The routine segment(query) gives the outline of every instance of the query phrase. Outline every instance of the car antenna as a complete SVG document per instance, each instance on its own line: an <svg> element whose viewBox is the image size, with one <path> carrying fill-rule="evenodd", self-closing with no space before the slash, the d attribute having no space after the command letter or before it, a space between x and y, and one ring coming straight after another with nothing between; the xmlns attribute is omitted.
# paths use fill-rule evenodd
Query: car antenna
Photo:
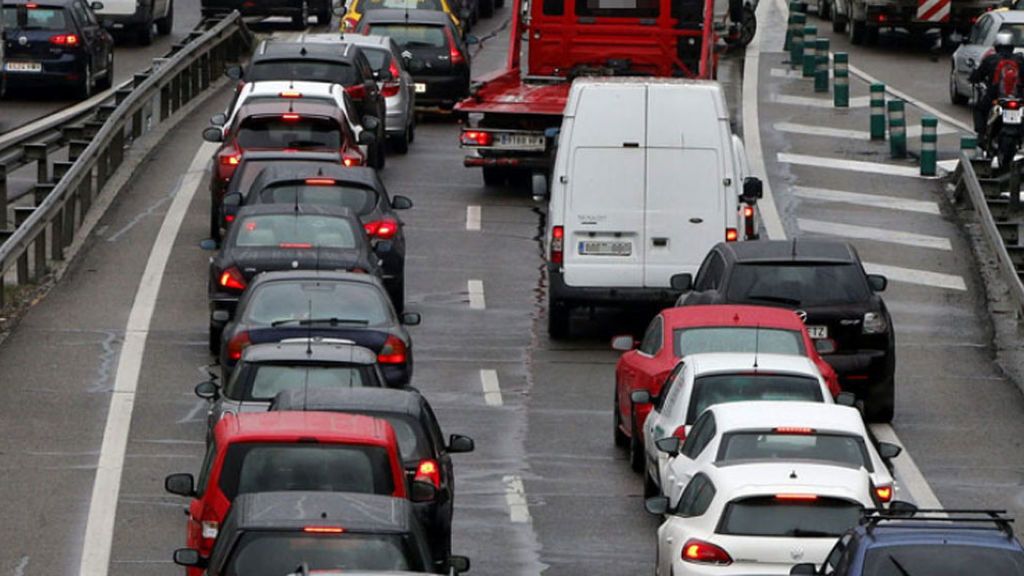
<svg viewBox="0 0 1024 576"><path fill-rule="evenodd" d="M795 260L797 255L796 252L796 246L797 242L796 238L793 238L791 245L791 257Z"/></svg>
<svg viewBox="0 0 1024 576"><path fill-rule="evenodd" d="M753 367L755 371L755 375L758 368L759 339L759 335L760 327L758 323L755 327L755 343L754 360Z"/></svg>

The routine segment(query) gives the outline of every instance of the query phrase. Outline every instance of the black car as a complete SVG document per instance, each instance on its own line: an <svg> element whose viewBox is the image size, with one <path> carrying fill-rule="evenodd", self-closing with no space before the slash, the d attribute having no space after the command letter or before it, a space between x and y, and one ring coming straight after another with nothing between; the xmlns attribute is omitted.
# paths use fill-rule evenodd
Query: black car
<svg viewBox="0 0 1024 576"><path fill-rule="evenodd" d="M210 260L208 281L209 323L209 345L211 353L219 352L221 330L232 316L242 293L255 276L263 272L283 270L345 270L380 276L379 258L372 250L370 242L360 221L348 208L317 204L267 204L244 207L240 210L218 254Z"/></svg>
<svg viewBox="0 0 1024 576"><path fill-rule="evenodd" d="M76 96L83 99L90 97L95 89L105 90L111 87L114 74L113 51L114 41L110 33L101 26L93 10L102 8L102 2L88 3L84 0L54 0L43 2L20 0L5 0L2 5L3 29L3 41L5 46L4 79L7 88L51 86L68 87L74 89Z"/></svg>
<svg viewBox="0 0 1024 576"><path fill-rule="evenodd" d="M333 83L342 85L353 101L361 119L370 116L377 119L376 141L370 145L368 165L380 169L385 165L385 133L386 103L368 59L356 44L343 43L262 41L244 71L238 68L229 69L229 76L237 76L245 82L274 81L285 81L289 80ZM360 124L369 124L365 120Z"/></svg>
<svg viewBox="0 0 1024 576"><path fill-rule="evenodd" d="M414 79L417 106L450 108L469 95L470 79L470 57L468 47L447 15L441 11L384 9L368 11L360 21L357 27L358 32L392 37L403 50L403 57L408 52L407 67Z"/></svg>
<svg viewBox="0 0 1024 576"><path fill-rule="evenodd" d="M236 10L246 17L270 17L275 16L290 17L294 26L300 28L305 28L310 16L315 16L318 25L329 25L332 15L332 0L261 0L257 2L249 0L201 0L201 14L203 18L226 14Z"/></svg>
<svg viewBox="0 0 1024 576"><path fill-rule="evenodd" d="M223 380L227 380L245 348L251 345L303 338L326 338L350 341L375 352L388 385L399 387L409 383L413 371L412 340L404 326L419 324L420 316L415 313L396 314L383 286L377 277L367 274L332 271L265 272L253 280L241 297L234 319L225 326L221 339L220 358Z"/></svg>
<svg viewBox="0 0 1024 576"><path fill-rule="evenodd" d="M894 406L895 338L891 318L883 300L877 293L886 289L887 281L885 276L866 274L856 251L849 243L814 239L795 239L783 241L756 241L721 243L714 247L701 265L694 279L689 273L672 277L672 288L684 291L677 302L678 306L708 304L747 304L777 306L792 309L803 319L812 338L820 341L819 350L838 374L841 387L865 401L865 416L871 422L890 422L893 416Z"/></svg>
<svg viewBox="0 0 1024 576"><path fill-rule="evenodd" d="M345 207L351 210L359 217L381 263L383 281L398 313L404 312L404 290L406 245L402 222L395 211L412 208L412 201L404 196L390 197L376 171L370 168L360 167L348 168L327 162L296 162L284 164L276 164L263 169L252 181L245 194L230 192L224 198L224 219L234 218L238 206L277 203L293 206L297 201L301 204L321 204Z"/></svg>
<svg viewBox="0 0 1024 576"><path fill-rule="evenodd" d="M222 526L208 561L200 556L199 551L185 548L174 551L174 561L178 565L205 569L208 576L234 575L259 576L281 576L297 571L300 565L309 570L434 572L437 564L430 553L423 530L415 518L409 501L393 497L351 493L307 492L265 492L237 495ZM456 573L469 569L469 560L464 557L451 557L450 562Z"/></svg>
<svg viewBox="0 0 1024 576"><path fill-rule="evenodd" d="M470 452L474 449L473 439L455 433L446 440L430 404L418 391L408 389L400 390L364 388L325 388L305 390L293 388L283 392L273 401L271 411L318 411L355 413L383 419L390 423L397 436L401 458L410 482L418 480L431 482L438 492L432 501L415 503L413 507L419 520L426 529L432 552L435 558L446 558L450 555L454 490L454 475L451 454Z"/></svg>

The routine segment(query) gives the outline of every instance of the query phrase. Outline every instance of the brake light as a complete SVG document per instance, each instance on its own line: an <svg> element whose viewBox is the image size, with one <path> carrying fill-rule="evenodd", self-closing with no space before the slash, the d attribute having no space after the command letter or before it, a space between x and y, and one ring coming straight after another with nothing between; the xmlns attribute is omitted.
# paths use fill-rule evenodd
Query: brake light
<svg viewBox="0 0 1024 576"><path fill-rule="evenodd" d="M279 93L279 97L287 99L295 99L302 98L302 93L297 91L284 91Z"/></svg>
<svg viewBox="0 0 1024 576"><path fill-rule="evenodd" d="M240 163L241 153L233 149L231 150L226 150L219 155L219 161L222 166L236 166Z"/></svg>
<svg viewBox="0 0 1024 576"><path fill-rule="evenodd" d="M754 237L756 232L755 228L754 213L755 211L753 206L746 205L743 207L744 225L746 237L749 239Z"/></svg>
<svg viewBox="0 0 1024 576"><path fill-rule="evenodd" d="M792 435L810 435L814 434L815 430L811 428L805 427L777 427L772 431L777 434Z"/></svg>
<svg viewBox="0 0 1024 576"><path fill-rule="evenodd" d="M465 59L464 57L457 47L454 37L449 27L444 27L449 46L450 60L452 65L459 65L465 63Z"/></svg>
<svg viewBox="0 0 1024 576"><path fill-rule="evenodd" d="M225 222L230 224L231 223L235 220L235 215L231 214L226 214L224 217Z"/></svg>
<svg viewBox="0 0 1024 576"><path fill-rule="evenodd" d="M733 228L727 228L725 235L725 242L735 242L738 238L738 234L737 229Z"/></svg>
<svg viewBox="0 0 1024 576"><path fill-rule="evenodd" d="M673 432L672 436L679 439L682 443L686 438L686 429L685 425L678 426Z"/></svg>
<svg viewBox="0 0 1024 576"><path fill-rule="evenodd" d="M309 178L304 181L305 185L316 186L331 186L336 184L336 180L328 178Z"/></svg>
<svg viewBox="0 0 1024 576"><path fill-rule="evenodd" d="M355 100L361 100L367 98L366 89L365 85L361 84L345 87L345 91Z"/></svg>
<svg viewBox="0 0 1024 576"><path fill-rule="evenodd" d="M322 534L339 534L344 532L344 529L342 527L334 526L307 526L303 528L303 532L307 533Z"/></svg>
<svg viewBox="0 0 1024 576"><path fill-rule="evenodd" d="M383 364L404 364L406 361L406 345L402 340L392 334L387 339L378 355L378 363Z"/></svg>
<svg viewBox="0 0 1024 576"><path fill-rule="evenodd" d="M79 37L75 34L63 34L59 35L51 36L49 40L51 44L62 46L74 47L78 45L80 41Z"/></svg>
<svg viewBox="0 0 1024 576"><path fill-rule="evenodd" d="M493 134L487 131L473 130L466 130L461 133L460 139L461 143L466 146L491 146L493 143Z"/></svg>
<svg viewBox="0 0 1024 576"><path fill-rule="evenodd" d="M201 536L206 539L216 539L219 532L219 522L215 521L205 520L201 522Z"/></svg>
<svg viewBox="0 0 1024 576"><path fill-rule="evenodd" d="M28 3L24 6L28 9L33 9L38 8L38 4L34 3Z"/></svg>
<svg viewBox="0 0 1024 576"><path fill-rule="evenodd" d="M247 285L246 280L237 267L232 267L223 271L219 277L218 284L222 287L231 290L244 291Z"/></svg>
<svg viewBox="0 0 1024 576"><path fill-rule="evenodd" d="M1016 100L1008 100L1005 105L1005 108L1012 110L1016 110L1020 108L1020 101Z"/></svg>
<svg viewBox="0 0 1024 576"><path fill-rule="evenodd" d="M227 344L227 354L229 359L233 361L238 361L241 357L243 350L252 344L248 332L240 332L233 337Z"/></svg>
<svg viewBox="0 0 1024 576"><path fill-rule="evenodd" d="M282 243L279 243L279 248L284 249L310 249L314 246L310 243L291 243L286 242Z"/></svg>
<svg viewBox="0 0 1024 576"><path fill-rule="evenodd" d="M564 230L563 226L554 226L552 229L552 236L550 246L550 261L554 264L559 264L563 263Z"/></svg>
<svg viewBox="0 0 1024 576"><path fill-rule="evenodd" d="M350 16L342 19L342 27L344 32L353 32L358 24L358 19Z"/></svg>
<svg viewBox="0 0 1024 576"><path fill-rule="evenodd" d="M438 463L434 460L430 459L426 459L419 462L414 479L414 481L421 481L430 482L436 489L440 489L440 471Z"/></svg>
<svg viewBox="0 0 1024 576"><path fill-rule="evenodd" d="M684 545L682 549L682 560L687 562L724 565L732 564L733 560L725 550L718 546L698 539L689 539Z"/></svg>
<svg viewBox="0 0 1024 576"><path fill-rule="evenodd" d="M342 162L345 167L359 166L363 165L363 157L359 154L355 152L350 151L346 151L343 156Z"/></svg>
<svg viewBox="0 0 1024 576"><path fill-rule="evenodd" d="M386 219L385 220L373 221L365 223L364 228L368 236L383 239L390 239L394 237L398 229L397 221Z"/></svg>
<svg viewBox="0 0 1024 576"><path fill-rule="evenodd" d="M818 498L818 496L813 494L777 494L775 497L776 500L783 501L816 501Z"/></svg>
<svg viewBox="0 0 1024 576"><path fill-rule="evenodd" d="M887 503L891 501L893 494L893 490L892 486L877 486L875 490L876 495L881 503Z"/></svg>
<svg viewBox="0 0 1024 576"><path fill-rule="evenodd" d="M398 81L400 77L401 73L394 58L391 58L389 65L389 71L391 75L393 80Z"/></svg>
<svg viewBox="0 0 1024 576"><path fill-rule="evenodd" d="M749 218L753 217L754 211L754 210L752 206L744 206L743 209L743 214L745 218Z"/></svg>
<svg viewBox="0 0 1024 576"><path fill-rule="evenodd" d="M400 89L400 85L396 82L388 82L383 84L381 92L384 97L392 97L398 94Z"/></svg>

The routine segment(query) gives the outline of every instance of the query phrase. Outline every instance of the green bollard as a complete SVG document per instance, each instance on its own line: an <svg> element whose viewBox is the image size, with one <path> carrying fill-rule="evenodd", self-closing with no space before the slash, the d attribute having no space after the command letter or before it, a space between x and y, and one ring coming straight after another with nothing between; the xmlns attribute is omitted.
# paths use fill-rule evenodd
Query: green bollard
<svg viewBox="0 0 1024 576"><path fill-rule="evenodd" d="M796 29L796 16L799 11L799 2L791 1L789 4L789 8L788 25L784 45L784 50L788 52L792 50L791 42L793 34Z"/></svg>
<svg viewBox="0 0 1024 576"><path fill-rule="evenodd" d="M820 38L816 40L816 58L814 84L814 91L817 93L827 93L829 90L829 61L830 41L826 38Z"/></svg>
<svg viewBox="0 0 1024 576"><path fill-rule="evenodd" d="M960 142L960 147L961 151L965 152L970 159L976 158L978 143L976 136L962 136Z"/></svg>
<svg viewBox="0 0 1024 576"><path fill-rule="evenodd" d="M842 52L834 54L834 106L838 108L849 108L849 71L848 64L849 58L848 53Z"/></svg>
<svg viewBox="0 0 1024 576"><path fill-rule="evenodd" d="M893 159L902 159L906 157L906 136L905 107L903 101L898 99L888 102L888 115L890 150L890 154Z"/></svg>
<svg viewBox="0 0 1024 576"><path fill-rule="evenodd" d="M880 83L875 83L870 86L870 136L871 140L885 140L885 85Z"/></svg>
<svg viewBox="0 0 1024 576"><path fill-rule="evenodd" d="M935 176L937 172L937 133L938 119L934 117L924 117L921 121L922 130L921 135L921 170L920 172L922 176Z"/></svg>
<svg viewBox="0 0 1024 576"><path fill-rule="evenodd" d="M803 31L803 47L802 70L802 77L809 78L813 77L814 73L816 58L816 40L817 28L813 26L806 26Z"/></svg>
<svg viewBox="0 0 1024 576"><path fill-rule="evenodd" d="M803 55L803 33L806 16L800 13L793 15L794 21L794 26L790 48L790 65L792 69L802 65Z"/></svg>

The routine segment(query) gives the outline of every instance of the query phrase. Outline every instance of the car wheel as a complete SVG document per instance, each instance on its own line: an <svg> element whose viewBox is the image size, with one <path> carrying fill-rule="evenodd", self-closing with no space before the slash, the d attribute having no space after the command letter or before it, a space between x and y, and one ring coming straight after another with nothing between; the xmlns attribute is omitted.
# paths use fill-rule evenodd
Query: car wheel
<svg viewBox="0 0 1024 576"><path fill-rule="evenodd" d="M322 26L326 26L330 24L332 15L331 2L328 1L323 4L325 5L316 12L316 20L318 25Z"/></svg>
<svg viewBox="0 0 1024 576"><path fill-rule="evenodd" d="M614 445L618 448L625 448L628 446L629 440L622 430L622 425L620 413L620 405L618 399L618 394L616 389L614 401L613 415ZM618 384L616 384L617 389Z"/></svg>
<svg viewBox="0 0 1024 576"><path fill-rule="evenodd" d="M867 421L873 423L888 423L892 421L894 416L895 392L894 377L890 376L883 381L869 387L866 394L864 414Z"/></svg>
<svg viewBox="0 0 1024 576"><path fill-rule="evenodd" d="M387 287L387 292L390 299L397 314L401 314L404 312L405 298L404 278L402 279L397 279L391 283L391 285Z"/></svg>
<svg viewBox="0 0 1024 576"><path fill-rule="evenodd" d="M223 327L211 323L209 324L208 345L209 352L214 356L218 356L220 351L220 341L223 330Z"/></svg>
<svg viewBox="0 0 1024 576"><path fill-rule="evenodd" d="M373 151L371 155L373 159L372 165L375 169L380 170L384 168L386 163L385 142L383 138L378 140L372 147Z"/></svg>
<svg viewBox="0 0 1024 576"><path fill-rule="evenodd" d="M299 29L304 29L308 23L309 15L309 8L307 0L302 0L301 4L300 13L293 16L292 24Z"/></svg>
<svg viewBox="0 0 1024 576"><path fill-rule="evenodd" d="M113 57L112 53L108 53L106 69L102 78L103 79L97 81L97 88L101 90L106 90L112 87L114 75L114 70Z"/></svg>
<svg viewBox="0 0 1024 576"><path fill-rule="evenodd" d="M391 146L394 151L399 154L407 154L409 149L411 126L407 126L403 133L390 139Z"/></svg>
<svg viewBox="0 0 1024 576"><path fill-rule="evenodd" d="M837 14L833 14L832 21L832 29L834 33L842 34L847 32L847 21L844 17Z"/></svg>
<svg viewBox="0 0 1024 576"><path fill-rule="evenodd" d="M137 43L142 46L148 46L152 44L154 37L153 23L151 20L146 23L138 27L136 33Z"/></svg>
<svg viewBox="0 0 1024 576"><path fill-rule="evenodd" d="M568 338L570 331L570 307L563 303L550 301L548 309L548 333L551 339L557 340Z"/></svg>
<svg viewBox="0 0 1024 576"><path fill-rule="evenodd" d="M630 466L634 472L640 473L644 471L645 456L644 451L644 447L641 442L639 433L636 425L637 419L634 412L633 418L632 433L629 445L629 456Z"/></svg>
<svg viewBox="0 0 1024 576"><path fill-rule="evenodd" d="M500 167L484 166L482 169L484 182L487 187L499 187L504 185L508 176L508 172L507 169Z"/></svg>
<svg viewBox="0 0 1024 576"><path fill-rule="evenodd" d="M965 105L968 101L967 97L959 93L956 82L956 72L955 67L951 69L949 83L949 94L951 103L955 105Z"/></svg>
<svg viewBox="0 0 1024 576"><path fill-rule="evenodd" d="M220 220L218 210L211 208L209 218L209 234L211 239L219 245L221 238Z"/></svg>
<svg viewBox="0 0 1024 576"><path fill-rule="evenodd" d="M744 6L738 41L739 45L744 47L750 44L756 33L757 29L757 21L754 9L749 6Z"/></svg>
<svg viewBox="0 0 1024 576"><path fill-rule="evenodd" d="M819 0L819 7L818 11L819 18L826 21L831 19L832 15L832 6L830 1L826 0Z"/></svg>
<svg viewBox="0 0 1024 576"><path fill-rule="evenodd" d="M872 26L866 26L865 37L864 35L866 45L875 45L878 43L880 34L880 28Z"/></svg>
<svg viewBox="0 0 1024 576"><path fill-rule="evenodd" d="M415 140L416 123L415 118L410 124L408 131L408 141L411 145Z"/></svg>
<svg viewBox="0 0 1024 576"><path fill-rule="evenodd" d="M162 36L168 35L172 32L174 19L174 5L173 0L171 0L168 6L168 10L166 16L156 20L157 33Z"/></svg>
<svg viewBox="0 0 1024 576"><path fill-rule="evenodd" d="M86 64L78 89L79 98L84 100L90 98L93 92L94 83L92 73L92 69L91 64Z"/></svg>

